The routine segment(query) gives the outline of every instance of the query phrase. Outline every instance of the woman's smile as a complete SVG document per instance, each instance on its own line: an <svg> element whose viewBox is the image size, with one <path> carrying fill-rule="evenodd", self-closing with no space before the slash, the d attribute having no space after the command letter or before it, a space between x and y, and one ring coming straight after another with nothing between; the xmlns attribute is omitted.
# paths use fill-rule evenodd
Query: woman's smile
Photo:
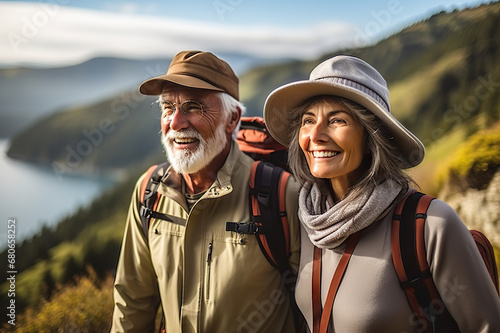
<svg viewBox="0 0 500 333"><path fill-rule="evenodd" d="M323 151L314 151L310 152L313 156L315 158L331 158L339 155L342 152L336 151L327 151L321 150Z"/></svg>

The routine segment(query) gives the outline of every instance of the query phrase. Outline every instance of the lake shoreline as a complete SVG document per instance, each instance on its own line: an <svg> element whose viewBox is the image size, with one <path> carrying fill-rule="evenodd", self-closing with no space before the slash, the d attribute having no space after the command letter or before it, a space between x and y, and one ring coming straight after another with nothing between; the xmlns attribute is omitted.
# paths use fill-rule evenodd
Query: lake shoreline
<svg viewBox="0 0 500 333"><path fill-rule="evenodd" d="M7 244L7 229L8 221L14 218L17 222L16 231L16 244L32 237L41 231L43 227L55 227L62 220L76 213L79 209L87 206L100 195L119 182L124 176L125 172L116 172L91 170L81 170L73 173L57 174L50 164L31 163L11 158L7 156L6 152L8 148L9 139L0 139L0 170L2 170L0 177L2 185L0 189L0 249L4 249Z"/></svg>

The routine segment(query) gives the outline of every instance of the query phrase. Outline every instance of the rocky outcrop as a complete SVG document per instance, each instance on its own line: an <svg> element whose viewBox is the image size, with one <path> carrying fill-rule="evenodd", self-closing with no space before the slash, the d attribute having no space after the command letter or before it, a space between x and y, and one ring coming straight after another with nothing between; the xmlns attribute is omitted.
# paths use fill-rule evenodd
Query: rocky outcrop
<svg viewBox="0 0 500 333"><path fill-rule="evenodd" d="M482 231L490 240L495 246L500 247L500 171L497 171L486 188L482 190L470 189L463 191L456 189L452 186L446 186L438 197L452 206L465 224L470 228Z"/></svg>

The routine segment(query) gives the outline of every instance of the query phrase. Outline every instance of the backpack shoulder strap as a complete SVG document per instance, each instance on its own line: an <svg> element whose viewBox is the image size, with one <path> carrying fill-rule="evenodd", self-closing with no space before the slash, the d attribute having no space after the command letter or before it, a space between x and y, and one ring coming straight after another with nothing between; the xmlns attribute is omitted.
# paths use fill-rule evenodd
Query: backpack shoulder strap
<svg viewBox="0 0 500 333"><path fill-rule="evenodd" d="M294 292L296 277L289 264L290 248L290 240L289 227L286 209L286 187L290 174L282 168L262 160L260 161L255 161L252 167L249 183L250 191L250 212L252 224L256 225L259 231L255 233L259 244L263 253L271 265L278 269L285 287L289 294L290 305L294 314L294 320L296 332L306 332L306 322L295 301Z"/></svg>
<svg viewBox="0 0 500 333"><path fill-rule="evenodd" d="M427 217L427 210L434 197L419 192L413 191L406 196L398 205L394 211L391 234L392 254L393 263L401 285L406 295L409 304L420 325L425 329L421 332L434 332L439 331L440 327L447 327L449 332L458 332L457 324L446 309L433 280L427 260L424 233L425 221Z"/></svg>
<svg viewBox="0 0 500 333"><path fill-rule="evenodd" d="M151 166L147 171L141 185L140 199L141 199L140 215L142 228L144 236L148 241L149 226L151 218L164 218L163 214L155 212L160 196L157 190L161 180L168 166L168 161L160 164Z"/></svg>
<svg viewBox="0 0 500 333"><path fill-rule="evenodd" d="M289 264L288 259L290 252L288 220L286 215L285 198L285 188L290 174L279 167L263 161L255 161L252 167L249 183L250 189L250 199L251 221L259 228L259 232L255 234L262 250L268 261L282 273L289 269Z"/></svg>

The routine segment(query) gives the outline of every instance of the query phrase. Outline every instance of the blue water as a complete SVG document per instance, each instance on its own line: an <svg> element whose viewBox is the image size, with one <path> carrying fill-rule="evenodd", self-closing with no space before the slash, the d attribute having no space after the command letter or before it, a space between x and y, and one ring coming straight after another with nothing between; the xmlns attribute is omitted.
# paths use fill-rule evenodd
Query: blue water
<svg viewBox="0 0 500 333"><path fill-rule="evenodd" d="M52 169L39 167L11 159L4 154L8 148L8 141L1 138L0 143L0 250L5 248L7 243L7 226L10 219L15 219L16 244L40 231L44 225L53 226L63 218L76 211L79 207L88 205L95 197L113 183L111 179L107 178L67 176L62 177L57 175Z"/></svg>

